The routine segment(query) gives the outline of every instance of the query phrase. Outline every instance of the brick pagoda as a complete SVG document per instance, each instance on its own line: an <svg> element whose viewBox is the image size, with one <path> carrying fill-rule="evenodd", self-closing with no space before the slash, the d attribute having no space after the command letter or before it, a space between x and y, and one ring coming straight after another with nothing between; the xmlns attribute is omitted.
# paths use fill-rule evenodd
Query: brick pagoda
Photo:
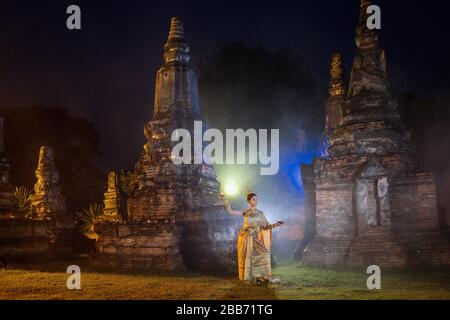
<svg viewBox="0 0 450 320"><path fill-rule="evenodd" d="M213 166L192 164L174 165L171 156L172 148L175 143L171 141L172 132L179 128L187 129L193 134L194 120L201 120L196 74L189 65L190 50L184 38L183 23L177 18L173 17L167 42L164 47L164 64L157 73L153 118L145 125L144 132L147 139L142 155L135 167L136 182L134 190L127 200L127 211L124 219L108 219L108 215L101 217L95 227L95 231L98 235L96 260L100 264L105 265L168 271L180 269L214 269L214 265L221 266L230 261L235 243L237 228L236 221L226 215L219 195L220 189Z"/></svg>
<svg viewBox="0 0 450 320"><path fill-rule="evenodd" d="M362 0L360 16L356 36L356 51L348 87L343 79L342 55L335 55L332 60L330 94L327 106L327 123L325 133L329 143L327 157L316 158L312 166L303 166L302 174L310 205L306 210L306 216L313 220L306 225L311 229L304 232L310 236L309 245L303 247L303 260L307 265L365 267L374 264L384 267L396 267L450 264L450 246L438 218L435 180L433 174L425 171L416 156L408 134L403 127L396 103L390 92L386 66L386 54L380 47L377 32L367 27L367 11L370 1Z"/></svg>

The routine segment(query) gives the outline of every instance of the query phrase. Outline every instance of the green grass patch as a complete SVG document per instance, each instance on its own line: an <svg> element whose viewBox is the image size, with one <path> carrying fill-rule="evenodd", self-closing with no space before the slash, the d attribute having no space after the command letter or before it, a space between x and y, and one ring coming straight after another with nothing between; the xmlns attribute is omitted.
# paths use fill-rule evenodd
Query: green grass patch
<svg viewBox="0 0 450 320"><path fill-rule="evenodd" d="M205 300L226 299L236 300L247 299L251 300L284 299L379 299L387 300L394 299L450 299L450 273L444 269L396 271L387 271L382 273L382 290L368 290L366 286L367 275L364 270L341 271L312 268L293 263L277 266L273 271L275 276L281 279L282 283L263 286L242 282L231 276L208 276L190 273L173 275L155 274L144 272L130 272L107 269L99 270L82 261L78 263L82 271L81 280L82 290L71 291L65 286L69 275L65 273L68 263L61 262L23 267L11 267L7 269L0 269L0 300L19 299L168 299L186 299Z"/></svg>

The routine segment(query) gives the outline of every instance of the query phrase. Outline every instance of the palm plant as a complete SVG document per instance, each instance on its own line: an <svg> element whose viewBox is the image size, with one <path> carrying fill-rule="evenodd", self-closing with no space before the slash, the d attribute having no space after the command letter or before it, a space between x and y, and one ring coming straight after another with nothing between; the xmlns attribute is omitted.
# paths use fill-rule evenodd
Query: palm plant
<svg viewBox="0 0 450 320"><path fill-rule="evenodd" d="M18 209L23 214L27 215L30 213L31 205L31 200L32 192L25 187L26 186L22 186L20 187L16 187L14 191L14 195Z"/></svg>
<svg viewBox="0 0 450 320"><path fill-rule="evenodd" d="M78 216L81 221L81 231L85 234L86 234L92 231L97 218L103 214L103 205L102 205L98 203L91 203L88 208L82 210L82 212L77 213Z"/></svg>

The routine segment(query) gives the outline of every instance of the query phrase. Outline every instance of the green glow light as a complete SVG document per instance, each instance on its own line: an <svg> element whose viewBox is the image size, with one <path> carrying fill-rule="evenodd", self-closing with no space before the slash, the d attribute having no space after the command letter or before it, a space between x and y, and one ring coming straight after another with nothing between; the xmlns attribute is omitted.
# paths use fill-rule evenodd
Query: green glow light
<svg viewBox="0 0 450 320"><path fill-rule="evenodd" d="M230 180L226 182L224 186L224 191L226 195L230 196L234 196L238 194L239 190L238 185L233 181Z"/></svg>

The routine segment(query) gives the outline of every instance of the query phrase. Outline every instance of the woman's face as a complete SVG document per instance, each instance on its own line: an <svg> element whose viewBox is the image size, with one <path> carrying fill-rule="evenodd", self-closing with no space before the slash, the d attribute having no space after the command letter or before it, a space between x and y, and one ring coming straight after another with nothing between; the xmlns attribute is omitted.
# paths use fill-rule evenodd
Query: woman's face
<svg viewBox="0 0 450 320"><path fill-rule="evenodd" d="M250 207L256 207L256 206L258 202L258 198L257 196L253 196L249 201Z"/></svg>

